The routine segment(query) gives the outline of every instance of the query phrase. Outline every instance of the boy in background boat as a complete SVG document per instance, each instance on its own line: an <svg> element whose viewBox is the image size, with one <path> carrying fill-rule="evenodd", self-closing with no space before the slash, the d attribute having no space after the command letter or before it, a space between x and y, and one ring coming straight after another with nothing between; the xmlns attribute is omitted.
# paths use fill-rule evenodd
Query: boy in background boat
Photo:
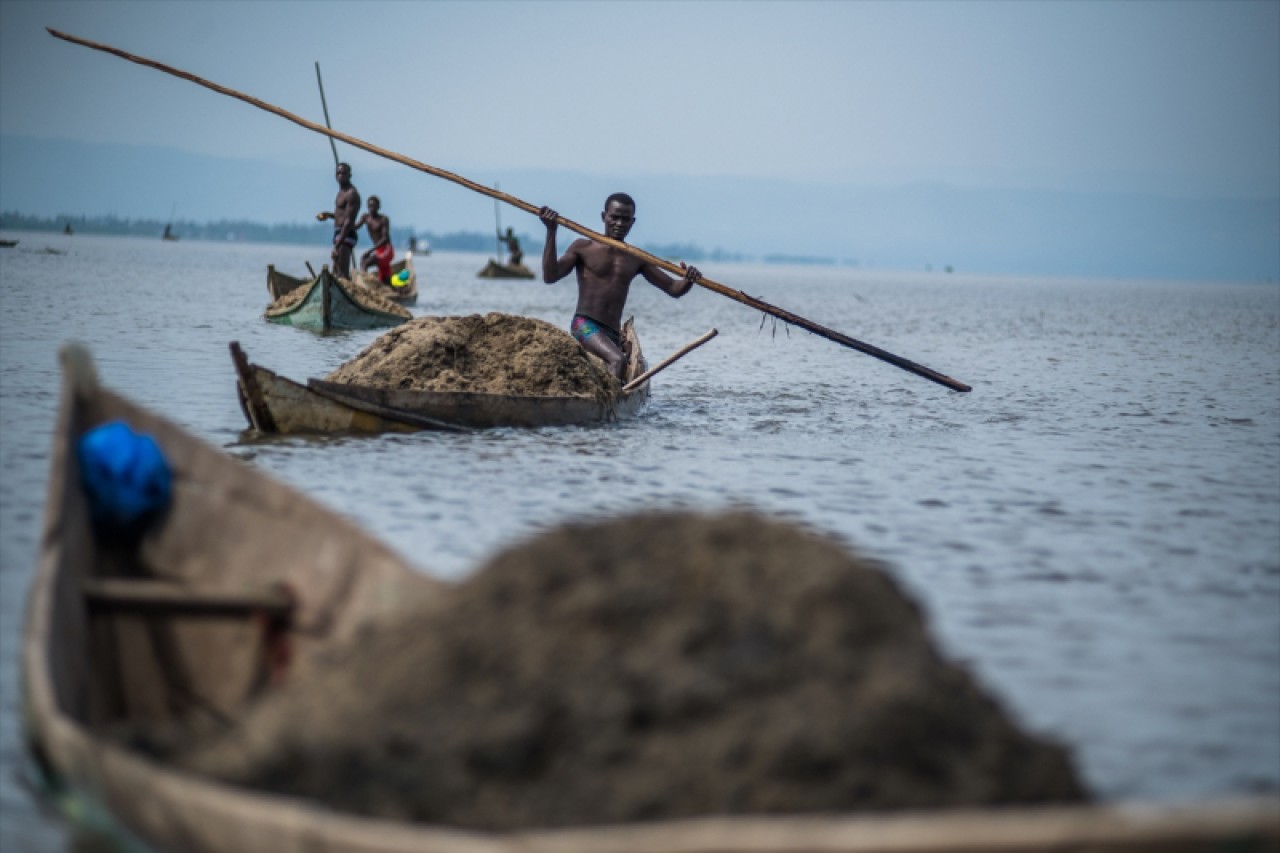
<svg viewBox="0 0 1280 853"><path fill-rule="evenodd" d="M335 275L343 280L349 278L352 254L358 239L357 218L360 213L361 198L359 192L351 182L351 167L345 163L339 163L336 168L335 176L339 187L333 211L321 211L316 217L318 221L334 220L333 250L331 254Z"/></svg>
<svg viewBox="0 0 1280 853"><path fill-rule="evenodd" d="M390 239L390 219L380 213L380 199L375 195L371 195L368 200L368 211L356 222L355 229L365 227L374 246L361 256L360 269L365 272L372 266L377 265L379 280L385 284L390 284L391 266L394 256L394 248Z"/></svg>
<svg viewBox="0 0 1280 853"><path fill-rule="evenodd" d="M677 280L658 267L616 248L585 238L574 241L562 257L557 258L556 237L558 226L556 211L544 206L538 213L547 230L542 259L544 283L553 284L575 270L578 284L578 300L570 329L571 333L587 351L599 357L620 380L623 376L626 364L621 338L622 317L632 280L639 275L674 298L684 296L702 275L697 268L682 263L683 277ZM608 197L601 215L605 235L623 243L635 222L635 201L626 193L614 193Z"/></svg>

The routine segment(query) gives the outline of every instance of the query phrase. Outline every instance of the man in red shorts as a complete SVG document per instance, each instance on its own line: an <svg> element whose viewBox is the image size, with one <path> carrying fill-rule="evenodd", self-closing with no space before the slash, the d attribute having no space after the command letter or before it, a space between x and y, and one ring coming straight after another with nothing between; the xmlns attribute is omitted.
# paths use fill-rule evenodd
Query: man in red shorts
<svg viewBox="0 0 1280 853"><path fill-rule="evenodd" d="M379 278L384 284L389 284L391 275L390 269L394 256L394 249L390 239L390 219L380 213L380 199L375 195L370 195L367 204L368 211L357 221L355 228L365 227L374 246L361 256L360 267L363 272L376 264Z"/></svg>

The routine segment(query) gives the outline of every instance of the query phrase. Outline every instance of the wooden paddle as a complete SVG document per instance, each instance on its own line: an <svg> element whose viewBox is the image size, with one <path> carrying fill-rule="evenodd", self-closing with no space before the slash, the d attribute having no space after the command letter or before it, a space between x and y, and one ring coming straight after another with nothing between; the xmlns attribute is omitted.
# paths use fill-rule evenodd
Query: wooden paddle
<svg viewBox="0 0 1280 853"><path fill-rule="evenodd" d="M656 374L693 350L709 341L718 334L718 329L712 328L697 339L683 347L652 368L643 373L623 386L622 391L628 392L639 386Z"/></svg>
<svg viewBox="0 0 1280 853"><path fill-rule="evenodd" d="M313 131L409 167L444 179L486 196L500 200L530 214L538 215L540 208L522 200L476 183L463 177L378 147L359 139L320 125L253 97L209 81L168 65L103 44L97 43L47 28L48 32L56 38L103 52L161 71L250 104ZM872 356L902 369L960 392L971 391L970 386L943 374L869 344L857 340L704 277L697 281L698 285L832 341ZM585 237L629 254L677 276L684 275L681 267L635 247L594 232L559 215L556 220L559 224Z"/></svg>

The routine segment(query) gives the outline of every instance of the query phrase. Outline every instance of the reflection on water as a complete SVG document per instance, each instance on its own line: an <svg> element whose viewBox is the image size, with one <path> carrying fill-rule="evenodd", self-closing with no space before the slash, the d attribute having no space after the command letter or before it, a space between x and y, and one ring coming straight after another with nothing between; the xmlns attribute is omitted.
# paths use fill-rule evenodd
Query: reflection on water
<svg viewBox="0 0 1280 853"><path fill-rule="evenodd" d="M7 772L21 752L17 653L23 599L36 551L57 387L56 347L73 337L89 344L105 383L363 523L427 572L459 578L494 550L569 518L662 506L697 510L744 504L825 530L886 561L923 602L946 649L975 668L1029 725L1072 744L1088 779L1104 797L1171 800L1280 789L1280 292L1275 286L1002 279L820 268L708 265L708 276L975 386L964 396L799 330L789 330L707 290L675 301L640 282L630 305L651 364L715 326L721 335L654 379L654 401L638 420L603 427L357 438L245 440L226 343L238 339L251 359L298 379L325 375L377 337L377 331L320 336L263 322L266 264L293 273L325 262L325 249L21 234L20 247L0 253L0 420L4 476L0 489L0 758L0 849L79 850ZM504 311L566 324L574 303L573 285L477 280L481 255L437 253L417 261L423 293L414 314Z"/></svg>

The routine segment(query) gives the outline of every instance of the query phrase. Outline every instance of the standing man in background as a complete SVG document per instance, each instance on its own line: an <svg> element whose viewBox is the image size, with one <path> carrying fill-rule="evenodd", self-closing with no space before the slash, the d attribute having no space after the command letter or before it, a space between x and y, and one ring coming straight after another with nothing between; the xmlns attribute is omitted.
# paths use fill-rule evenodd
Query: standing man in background
<svg viewBox="0 0 1280 853"><path fill-rule="evenodd" d="M499 233L499 239L506 244L509 254L508 266L520 266L523 256L523 252L521 248L517 237L515 236L512 228L508 227L506 231L505 235Z"/></svg>
<svg viewBox="0 0 1280 853"><path fill-rule="evenodd" d="M334 223L333 249L331 255L336 276L343 279L349 279L352 254L358 238L357 221L360 211L361 198L359 192L351 182L351 167L344 162L337 165L335 176L339 186L333 211L323 211L317 214L317 220L322 221L333 219Z"/></svg>

